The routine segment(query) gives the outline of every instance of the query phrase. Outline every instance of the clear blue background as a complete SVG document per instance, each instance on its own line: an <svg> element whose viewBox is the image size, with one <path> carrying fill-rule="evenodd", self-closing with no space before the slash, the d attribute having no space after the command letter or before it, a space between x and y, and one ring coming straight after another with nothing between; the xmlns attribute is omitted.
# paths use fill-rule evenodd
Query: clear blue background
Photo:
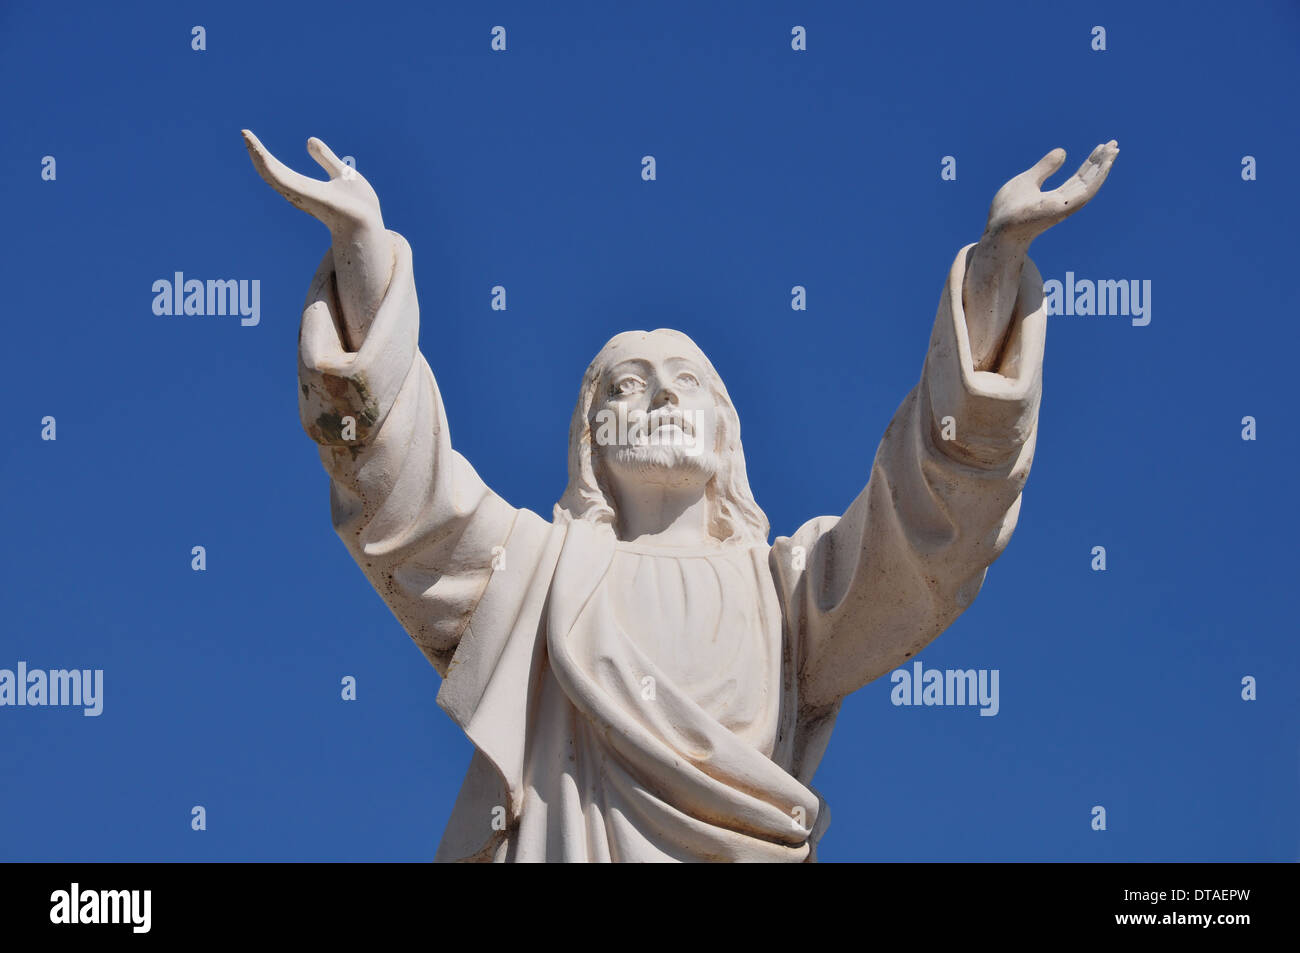
<svg viewBox="0 0 1300 953"><path fill-rule="evenodd" d="M742 417L751 484L777 535L846 508L862 487L880 434L919 373L944 278L960 246L978 239L995 189L1056 145L1071 153L1057 184L1099 143L1115 137L1123 151L1099 196L1031 249L1043 276L1151 279L1152 324L1136 329L1125 317L1051 318L1038 450L1017 533L971 609L921 656L927 666L1000 669L1001 714L981 719L974 708L893 708L885 678L847 699L816 783L833 809L823 860L1295 860L1300 849L1300 664L1296 632L1295 283L1300 15L1292 2L1158 4L924 3L384 4L305 3L6 5L0 16L0 86L4 91L5 440L0 450L4 532L0 666L104 668L105 711L97 720L68 709L0 708L0 858L27 860L431 859L472 749L434 700L440 681L351 560L330 526L327 478L297 416L296 338L302 301L329 234L256 177L238 133L247 126L292 167L323 178L303 147L313 134L356 162L413 248L425 352L441 383L455 444L503 498L547 516L565 484L567 424L586 362L615 331L668 325L691 333L721 370ZM261 279L262 321L153 315L151 283L178 271L189 277ZM488 49L493 25L508 27L508 53ZM808 312L790 311L792 285L808 287ZM508 287L508 312L488 308L494 284ZM792 25L808 28L808 52L790 50ZM207 547L208 571L190 571L191 546ZM642 155L658 158L658 181L640 180ZM1258 702L1240 700L1242 676L1258 678ZM358 678L358 701L340 701L342 676ZM57 417L57 442L39 440L42 416ZM1259 441L1239 438L1245 414L1258 417ZM958 180L940 181L942 156L957 157ZM1107 547L1108 571L1089 570L1094 545ZM1089 49L1094 24L1107 27L1108 50ZM207 807L208 830L189 829L194 804ZM207 28L207 51L190 50L192 25ZM1108 831L1090 829L1092 806L1108 809ZM41 181L43 155L57 157L57 181ZM1258 182L1239 175L1246 154L1258 157Z"/></svg>

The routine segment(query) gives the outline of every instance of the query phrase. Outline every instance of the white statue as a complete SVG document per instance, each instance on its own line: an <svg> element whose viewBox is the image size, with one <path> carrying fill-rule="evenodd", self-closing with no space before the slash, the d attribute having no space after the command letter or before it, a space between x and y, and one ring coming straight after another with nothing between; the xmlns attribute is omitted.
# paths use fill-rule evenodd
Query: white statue
<svg viewBox="0 0 1300 953"><path fill-rule="evenodd" d="M384 226L374 189L316 138L307 147L330 181L312 180L285 167L247 130L244 138L259 174L291 202L327 225L333 236L302 313L299 368L301 417L331 477L333 524L361 568L444 680L437 699L477 747L435 859L514 861L810 861L830 813L810 784L845 696L920 652L970 604L1014 528L1035 442L1046 321L1041 276L1026 253L1033 238L1085 205L1101 186L1119 150L1114 141L1097 147L1075 175L1050 193L1039 188L1066 158L1057 148L996 192L982 240L959 250L947 278L920 381L903 401L879 445L866 487L841 517L820 517L768 545L768 522L749 490L736 412L713 365L684 333L628 331L606 343L584 375L570 429L569 484L550 521L497 497L453 448L434 375L418 348L418 311L408 242Z"/></svg>

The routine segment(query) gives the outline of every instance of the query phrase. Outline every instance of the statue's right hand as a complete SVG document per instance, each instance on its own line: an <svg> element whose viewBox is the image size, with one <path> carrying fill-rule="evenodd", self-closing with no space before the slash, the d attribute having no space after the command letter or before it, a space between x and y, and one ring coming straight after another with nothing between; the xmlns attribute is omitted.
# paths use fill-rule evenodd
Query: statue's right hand
<svg viewBox="0 0 1300 953"><path fill-rule="evenodd" d="M308 152L330 175L328 182L309 178L290 169L270 154L250 130L243 130L244 139L255 167L262 178L290 202L322 222L330 229L345 344L352 351L359 349L385 295L395 265L394 246L385 229L377 196L365 178L343 162L318 138L308 139Z"/></svg>
<svg viewBox="0 0 1300 953"><path fill-rule="evenodd" d="M355 231L383 233L384 228L378 197L364 177L338 158L321 140L313 137L306 142L309 153L329 175L328 182L312 179L289 168L271 154L250 130L244 129L242 134L255 168L263 179L291 203L324 223L335 237Z"/></svg>

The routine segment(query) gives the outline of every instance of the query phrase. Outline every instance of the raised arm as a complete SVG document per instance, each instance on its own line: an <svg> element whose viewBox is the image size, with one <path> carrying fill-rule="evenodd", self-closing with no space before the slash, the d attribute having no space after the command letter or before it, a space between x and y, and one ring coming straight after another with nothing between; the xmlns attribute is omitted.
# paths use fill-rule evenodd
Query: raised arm
<svg viewBox="0 0 1300 953"><path fill-rule="evenodd" d="M304 429L320 446L321 460L331 477L331 507L335 529L369 580L437 670L444 674L494 569L495 556L503 553L517 512L484 485L470 464L451 447L443 405L433 373L418 347L419 317L409 245L399 234L385 229L373 188L317 139L308 140L309 152L332 176L326 183L297 174L274 158L249 131L243 135L258 172L285 198L329 226L333 241L310 287L299 335L299 406Z"/></svg>
<svg viewBox="0 0 1300 953"><path fill-rule="evenodd" d="M904 400L881 440L866 487L841 518L824 517L808 522L793 537L776 540L771 562L794 623L802 706L806 720L836 705L839 699L916 655L970 605L981 587L987 568L1004 549L1015 527L1035 445L1046 322L1041 275L1026 255L1032 238L1084 205L1102 184L1118 150L1113 142L1098 147L1077 174L1052 193L1037 188L1065 159L1059 148L1007 184L995 195L984 237L959 252L945 284L920 382Z"/></svg>

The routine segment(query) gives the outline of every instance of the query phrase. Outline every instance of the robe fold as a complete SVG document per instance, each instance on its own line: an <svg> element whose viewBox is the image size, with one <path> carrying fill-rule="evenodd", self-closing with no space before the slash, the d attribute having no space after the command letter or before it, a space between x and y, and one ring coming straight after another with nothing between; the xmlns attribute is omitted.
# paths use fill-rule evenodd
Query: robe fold
<svg viewBox="0 0 1300 953"><path fill-rule="evenodd" d="M1027 260L997 371L974 371L961 295L969 245L957 254L942 294L920 381L906 396L880 442L866 487L841 517L818 517L770 546L718 543L682 550L620 542L608 525L543 517L502 501L451 446L437 383L418 346L418 311L408 243L394 231L395 272L364 343L355 353L343 345L332 253L326 253L307 296L299 345L300 412L330 477L333 525L359 566L443 679L436 701L463 729L476 747L435 861L810 861L830 816L811 784L844 696L917 654L971 603L1014 529L1036 436L1046 319L1040 274Z"/></svg>

